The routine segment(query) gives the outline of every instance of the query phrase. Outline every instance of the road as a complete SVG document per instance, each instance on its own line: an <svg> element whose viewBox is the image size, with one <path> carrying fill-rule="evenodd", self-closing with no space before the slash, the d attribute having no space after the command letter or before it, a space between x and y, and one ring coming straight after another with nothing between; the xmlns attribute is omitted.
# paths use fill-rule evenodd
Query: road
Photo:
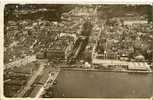
<svg viewBox="0 0 153 100"><path fill-rule="evenodd" d="M16 67L20 67L21 65L25 65L34 61L36 61L36 56L34 55L30 56L26 56L25 58L12 62L9 63L4 65L4 69L7 69L12 68L16 66Z"/></svg>
<svg viewBox="0 0 153 100"><path fill-rule="evenodd" d="M44 68L44 63L41 63L37 71L35 72L34 73L30 79L27 83L26 86L25 85L21 92L16 95L16 97L23 97L26 92L30 89L32 84L33 84L35 80L38 76L39 75L41 74Z"/></svg>

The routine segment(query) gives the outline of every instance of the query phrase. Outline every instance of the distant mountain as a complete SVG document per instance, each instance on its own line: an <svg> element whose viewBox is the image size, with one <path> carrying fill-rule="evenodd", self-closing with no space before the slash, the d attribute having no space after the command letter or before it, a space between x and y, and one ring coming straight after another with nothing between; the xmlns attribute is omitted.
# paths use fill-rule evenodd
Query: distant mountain
<svg viewBox="0 0 153 100"><path fill-rule="evenodd" d="M41 18L54 21L60 21L61 19L61 14L64 12L68 11L72 9L72 5L53 4L26 4L22 5L18 4L9 4L5 5L4 13L5 21L9 20L30 19L34 19Z"/></svg>
<svg viewBox="0 0 153 100"><path fill-rule="evenodd" d="M134 16L134 17L138 16L143 16L150 21L153 19L152 16L152 6L150 5L117 5L104 4L106 5L99 4L97 5L94 4L90 5L66 4L21 4L6 4L5 7L4 11L5 21L12 19L10 20L28 19L34 19L41 18L54 21L59 21L63 20L61 18L62 13L67 12L68 12L76 7L84 9L89 8L98 8L97 11L98 17L103 19L104 18L120 17L124 17L124 16L128 17Z"/></svg>
<svg viewBox="0 0 153 100"><path fill-rule="evenodd" d="M105 18L120 17L138 17L143 16L150 21L152 20L152 6L150 5L120 5L122 4L118 5L119 4L115 5L103 5L98 8L98 12L99 18Z"/></svg>

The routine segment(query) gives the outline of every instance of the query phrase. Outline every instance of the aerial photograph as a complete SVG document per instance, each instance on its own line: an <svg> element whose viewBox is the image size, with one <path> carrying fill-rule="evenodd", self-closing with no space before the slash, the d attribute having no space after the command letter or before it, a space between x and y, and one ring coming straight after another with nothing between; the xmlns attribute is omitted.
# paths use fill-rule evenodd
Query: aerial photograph
<svg viewBox="0 0 153 100"><path fill-rule="evenodd" d="M4 38L3 45L4 43L3 58L3 95L7 98L149 98L153 97L153 5L145 4L22 4L6 4L4 8Z"/></svg>

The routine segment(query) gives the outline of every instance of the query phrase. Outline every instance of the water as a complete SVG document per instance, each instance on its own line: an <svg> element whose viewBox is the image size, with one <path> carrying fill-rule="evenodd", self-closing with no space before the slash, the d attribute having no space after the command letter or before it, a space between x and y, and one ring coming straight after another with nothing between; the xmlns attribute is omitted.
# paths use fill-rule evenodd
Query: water
<svg viewBox="0 0 153 100"><path fill-rule="evenodd" d="M128 98L147 98L151 97L152 93L152 85L153 83L152 74L146 74L130 73L110 72L106 72L82 71L61 71L58 76L56 82L57 80L57 83L54 89L54 96L59 98L63 97L65 98L69 97L71 98L78 97L82 98L86 97L91 98Z"/></svg>

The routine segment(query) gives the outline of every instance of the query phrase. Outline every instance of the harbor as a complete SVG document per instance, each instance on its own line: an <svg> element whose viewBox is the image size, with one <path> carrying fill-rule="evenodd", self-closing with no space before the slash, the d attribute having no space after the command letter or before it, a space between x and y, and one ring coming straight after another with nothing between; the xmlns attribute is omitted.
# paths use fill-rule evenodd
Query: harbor
<svg viewBox="0 0 153 100"><path fill-rule="evenodd" d="M140 98L140 99L152 97L153 91L153 45L152 47L153 39L153 28L152 5L135 5L137 4L129 5L123 4L119 5L99 4L61 4L63 5L55 4L7 4L4 11L5 16L4 21L4 66L3 64L4 97L9 98L87 98Z"/></svg>

